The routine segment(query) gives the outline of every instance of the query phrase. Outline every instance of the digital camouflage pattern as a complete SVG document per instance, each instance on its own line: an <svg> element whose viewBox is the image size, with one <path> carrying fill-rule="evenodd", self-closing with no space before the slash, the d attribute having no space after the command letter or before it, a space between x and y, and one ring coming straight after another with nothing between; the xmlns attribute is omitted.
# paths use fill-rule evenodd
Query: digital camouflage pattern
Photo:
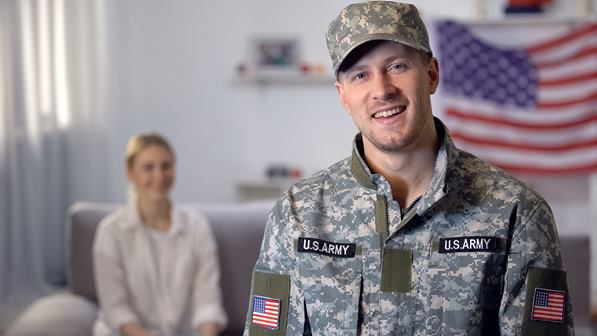
<svg viewBox="0 0 597 336"><path fill-rule="evenodd" d="M509 175L471 155L455 148L444 125L436 118L436 127L443 142L437 157L433 179L420 201L402 218L398 203L393 200L389 183L381 175L371 174L362 157L362 139L357 135L352 156L291 187L276 204L269 217L255 271L285 275L290 278L290 296L281 298L282 304L288 306L286 335L458 335L573 335L572 310L568 299L564 323L526 321L527 272L532 268L540 268L549 279L551 272L564 269L558 243L558 237L551 211L543 198ZM501 243L495 252L438 253L439 238L493 236ZM296 244L299 237L310 237L332 242L356 243L358 253L352 258L342 258L312 253L298 253ZM399 272L410 271L410 282L396 290L382 291L381 283L387 272ZM395 249L412 253L412 259L400 259L388 269L383 268L383 257ZM553 332L533 332L531 328L523 330L523 324L532 322ZM390 281L404 281L404 276L396 276ZM244 335L249 335L250 318ZM564 273L564 282L561 289L567 292Z"/></svg>
<svg viewBox="0 0 597 336"><path fill-rule="evenodd" d="M427 30L418 12L417 8L413 5L387 1L370 1L361 3L352 4L344 8L337 17L329 25L326 37L327 46L332 60L334 72L338 76L338 70L345 57L356 47L366 42L374 40L388 40L401 43L423 52L431 54Z"/></svg>

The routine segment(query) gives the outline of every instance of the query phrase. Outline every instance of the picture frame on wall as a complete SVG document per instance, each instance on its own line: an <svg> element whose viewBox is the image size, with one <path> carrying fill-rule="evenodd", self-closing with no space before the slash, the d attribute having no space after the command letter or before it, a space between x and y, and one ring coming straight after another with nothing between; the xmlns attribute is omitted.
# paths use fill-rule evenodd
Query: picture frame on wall
<svg viewBox="0 0 597 336"><path fill-rule="evenodd" d="M259 37L255 37L251 39L250 48L251 59L254 66L261 70L274 70L295 69L298 67L300 58L299 39L295 37L272 37L263 36Z"/></svg>

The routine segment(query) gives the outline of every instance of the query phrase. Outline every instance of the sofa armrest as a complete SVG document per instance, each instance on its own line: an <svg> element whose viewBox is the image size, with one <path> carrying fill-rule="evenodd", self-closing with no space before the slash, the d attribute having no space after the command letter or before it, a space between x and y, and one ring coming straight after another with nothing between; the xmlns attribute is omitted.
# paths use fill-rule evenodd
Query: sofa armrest
<svg viewBox="0 0 597 336"><path fill-rule="evenodd" d="M60 293L43 297L37 300L23 312L4 335L7 336L32 336L36 335L55 336L83 336L92 334L92 328L93 324L96 319L98 311L96 304L78 295L70 293Z"/></svg>
<svg viewBox="0 0 597 336"><path fill-rule="evenodd" d="M73 293L80 295L94 302L97 302L96 291L94 277L92 249L95 232L100 221L107 215L119 206L115 204L87 202L76 202L69 210L69 218L67 232L70 235L67 240L70 247L68 250L70 262L67 272L68 283Z"/></svg>

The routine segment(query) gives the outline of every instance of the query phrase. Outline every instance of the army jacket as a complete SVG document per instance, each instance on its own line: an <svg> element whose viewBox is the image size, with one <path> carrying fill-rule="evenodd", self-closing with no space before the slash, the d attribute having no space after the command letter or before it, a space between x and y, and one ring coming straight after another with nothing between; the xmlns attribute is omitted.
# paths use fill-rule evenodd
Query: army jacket
<svg viewBox="0 0 597 336"><path fill-rule="evenodd" d="M436 118L436 125L442 144L438 152L432 180L421 199L403 215L391 192L389 183L381 176L371 172L362 157L362 139L360 135L355 138L352 156L291 187L277 202L268 219L259 257L254 270L251 299L247 316L245 335L527 335L573 335L572 313L564 268L554 221L550 208L541 196L501 170L455 147L445 126Z"/></svg>

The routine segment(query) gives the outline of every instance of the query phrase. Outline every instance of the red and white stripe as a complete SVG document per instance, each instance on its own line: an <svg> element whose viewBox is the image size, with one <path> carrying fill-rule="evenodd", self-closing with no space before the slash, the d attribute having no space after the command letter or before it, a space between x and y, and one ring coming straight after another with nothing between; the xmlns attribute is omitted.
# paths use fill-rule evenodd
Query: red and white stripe
<svg viewBox="0 0 597 336"><path fill-rule="evenodd" d="M565 296L564 293L549 291L548 303L548 307L536 306L533 307L533 311L532 318L537 319L553 321L563 321L563 316L565 300Z"/></svg>
<svg viewBox="0 0 597 336"><path fill-rule="evenodd" d="M274 329L278 329L279 312L280 306L279 301L275 300L265 300L265 313L253 312L252 319L252 323L255 325L263 326Z"/></svg>
<svg viewBox="0 0 597 336"><path fill-rule="evenodd" d="M446 121L455 141L460 148L478 155L484 159L512 172L535 174L564 174L597 172L597 24L590 24L585 27L526 49L538 70L539 80L539 100L536 108L530 109L506 107L481 100L477 101L469 97L457 97L446 95L444 101Z"/></svg>

